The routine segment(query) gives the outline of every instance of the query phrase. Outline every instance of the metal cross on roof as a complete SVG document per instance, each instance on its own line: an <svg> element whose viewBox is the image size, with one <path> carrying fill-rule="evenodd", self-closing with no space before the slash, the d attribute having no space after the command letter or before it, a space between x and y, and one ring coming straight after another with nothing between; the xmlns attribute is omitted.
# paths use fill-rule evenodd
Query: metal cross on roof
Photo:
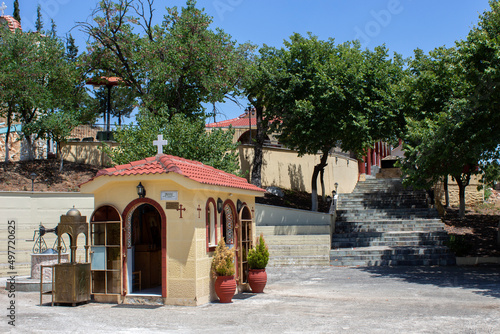
<svg viewBox="0 0 500 334"><path fill-rule="evenodd" d="M7 7L5 3L6 2L2 2L2 5L0 7L1 13L2 11L2 16L4 16L4 10L8 8Z"/></svg>
<svg viewBox="0 0 500 334"><path fill-rule="evenodd" d="M163 140L163 135L158 135L158 140L153 141L153 145L157 146L158 150L158 155L161 154L163 154L163 145L167 145L168 144L168 140Z"/></svg>

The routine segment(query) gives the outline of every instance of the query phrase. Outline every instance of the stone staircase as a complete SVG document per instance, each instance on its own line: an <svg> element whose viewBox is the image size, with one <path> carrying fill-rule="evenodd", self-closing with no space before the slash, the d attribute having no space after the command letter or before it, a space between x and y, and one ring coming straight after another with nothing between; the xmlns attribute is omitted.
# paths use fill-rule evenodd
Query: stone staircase
<svg viewBox="0 0 500 334"><path fill-rule="evenodd" d="M257 235L263 233L270 255L268 266L329 266L330 262L331 239L330 234L330 224L325 223L323 224L318 223L312 224L308 222L300 223L296 223L293 225L274 223L274 225L264 223L256 226Z"/></svg>
<svg viewBox="0 0 500 334"><path fill-rule="evenodd" d="M448 237L436 210L429 208L425 192L404 189L400 179L369 179L364 182L359 182L352 194L339 194L335 232L332 236L332 249L330 253L330 264L334 266L391 266L406 265L410 266L445 265L455 265L455 259L444 244Z"/></svg>

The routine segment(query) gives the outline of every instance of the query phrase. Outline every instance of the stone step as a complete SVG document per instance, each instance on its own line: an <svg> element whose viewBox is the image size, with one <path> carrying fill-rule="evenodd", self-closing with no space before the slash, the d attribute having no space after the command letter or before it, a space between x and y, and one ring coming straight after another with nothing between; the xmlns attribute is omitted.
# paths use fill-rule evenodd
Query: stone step
<svg viewBox="0 0 500 334"><path fill-rule="evenodd" d="M328 245L331 241L330 234L317 234L315 235L265 235L264 237L266 242L269 246L282 245L319 245L324 244Z"/></svg>
<svg viewBox="0 0 500 334"><path fill-rule="evenodd" d="M344 226L340 225L336 226L336 233L358 233L365 232L363 233L373 232L377 232L381 233L394 231L395 232L409 232L413 231L422 232L440 232L444 231L444 225L441 224L437 225L421 225L417 226L407 225L403 225L395 227L391 226L383 225L373 225L362 224L358 225L354 225Z"/></svg>
<svg viewBox="0 0 500 334"><path fill-rule="evenodd" d="M455 265L454 257L449 252L447 247L441 246L398 247L378 246L365 247L333 250L330 253L330 264L334 266L374 266L378 265L383 266L410 265Z"/></svg>
<svg viewBox="0 0 500 334"><path fill-rule="evenodd" d="M265 238L274 235L313 235L330 234L330 225L291 225L283 226L285 225L275 226L269 226L258 225L256 228L256 232L258 236L261 233L263 233Z"/></svg>
<svg viewBox="0 0 500 334"><path fill-rule="evenodd" d="M268 264L268 266L272 267L285 266L330 266L330 259L329 255L319 255L317 256L282 256L270 257Z"/></svg>
<svg viewBox="0 0 500 334"><path fill-rule="evenodd" d="M278 245L272 245L268 244L269 252L271 258L282 256L311 256L328 255L331 249L330 242L329 243L314 245L302 245L298 244Z"/></svg>
<svg viewBox="0 0 500 334"><path fill-rule="evenodd" d="M436 214L432 213L384 213L364 213L358 212L360 213L355 213L345 214L339 215L337 221L360 221L365 220L369 221L380 220L407 220L427 218L434 219L438 218Z"/></svg>
<svg viewBox="0 0 500 334"><path fill-rule="evenodd" d="M433 245L442 246L448 239L446 234L441 232L434 233L416 232L411 231L409 232L396 232L374 233L359 233L337 234L332 237L332 249L360 247L377 246L406 246Z"/></svg>

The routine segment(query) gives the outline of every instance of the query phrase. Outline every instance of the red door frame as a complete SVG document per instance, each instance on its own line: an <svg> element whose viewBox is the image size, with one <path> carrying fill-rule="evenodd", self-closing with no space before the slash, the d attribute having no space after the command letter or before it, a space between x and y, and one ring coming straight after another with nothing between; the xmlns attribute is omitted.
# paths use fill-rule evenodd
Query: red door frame
<svg viewBox="0 0 500 334"><path fill-rule="evenodd" d="M123 295L127 294L126 286L127 278L127 245L127 238L130 232L127 228L127 223L131 217L136 208L143 204L149 204L156 208L161 218L161 238L162 256L161 261L162 265L161 273L162 295L163 299L167 297L167 262L166 241L167 237L166 220L166 216L164 211L160 204L149 198L137 198L128 204L122 214L123 232L123 240L122 240L124 247L122 247L123 251L122 255L123 269Z"/></svg>
<svg viewBox="0 0 500 334"><path fill-rule="evenodd" d="M233 246L235 250L235 279L238 281L239 276L238 271L238 264L239 266L238 259L239 245L238 241L239 235L239 222L238 213L234 204L229 198L223 203L221 215L219 220L221 223L221 236L222 238L223 229L222 222L227 223L225 218L224 220L222 215L225 215L224 207L229 206L233 214Z"/></svg>

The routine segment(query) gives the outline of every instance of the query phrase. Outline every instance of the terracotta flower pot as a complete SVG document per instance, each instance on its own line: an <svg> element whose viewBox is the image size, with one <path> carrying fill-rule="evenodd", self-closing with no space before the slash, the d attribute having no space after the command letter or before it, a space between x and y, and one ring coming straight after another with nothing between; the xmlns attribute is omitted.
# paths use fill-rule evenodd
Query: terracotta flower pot
<svg viewBox="0 0 500 334"><path fill-rule="evenodd" d="M257 293L262 293L267 282L267 274L265 270L266 269L250 269L249 272L248 281L252 290L252 292Z"/></svg>
<svg viewBox="0 0 500 334"><path fill-rule="evenodd" d="M236 282L234 276L217 276L215 283L215 291L221 303L230 303L234 294L236 290Z"/></svg>

